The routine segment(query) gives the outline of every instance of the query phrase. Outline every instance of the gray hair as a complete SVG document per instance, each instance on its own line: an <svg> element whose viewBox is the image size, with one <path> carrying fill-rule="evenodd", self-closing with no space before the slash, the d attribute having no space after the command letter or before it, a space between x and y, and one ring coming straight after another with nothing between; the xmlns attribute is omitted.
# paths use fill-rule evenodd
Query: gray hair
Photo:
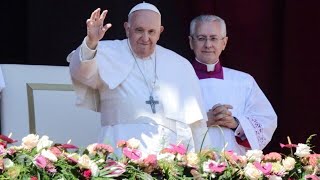
<svg viewBox="0 0 320 180"><path fill-rule="evenodd" d="M196 17L191 21L190 26L190 36L194 35L196 27L196 24L200 22L213 22L215 21L220 23L220 24L222 35L224 38L227 34L226 29L226 25L224 20L221 18L217 16L213 15L201 15Z"/></svg>

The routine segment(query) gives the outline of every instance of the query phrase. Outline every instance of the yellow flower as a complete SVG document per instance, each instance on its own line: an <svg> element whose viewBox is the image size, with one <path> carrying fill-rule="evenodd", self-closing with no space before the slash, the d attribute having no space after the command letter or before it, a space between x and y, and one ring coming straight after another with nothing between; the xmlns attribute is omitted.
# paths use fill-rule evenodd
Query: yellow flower
<svg viewBox="0 0 320 180"><path fill-rule="evenodd" d="M12 167L8 169L7 169L6 173L7 171L8 176L12 179L16 179L19 175L21 171L21 167L17 166L14 166Z"/></svg>

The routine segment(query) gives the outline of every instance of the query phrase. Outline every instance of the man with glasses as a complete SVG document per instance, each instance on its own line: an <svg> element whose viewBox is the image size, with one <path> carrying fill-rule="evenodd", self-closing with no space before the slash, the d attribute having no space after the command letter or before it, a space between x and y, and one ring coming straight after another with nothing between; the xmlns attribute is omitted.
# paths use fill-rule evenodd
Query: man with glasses
<svg viewBox="0 0 320 180"><path fill-rule="evenodd" d="M189 38L190 48L194 51L195 59L193 62L193 66L199 79L207 112L208 118L207 125L209 129L206 139L209 144L206 144L205 147L217 148L219 150L231 150L239 154L243 154L249 149L258 149L262 150L270 141L277 126L277 117L271 105L266 97L257 84L253 77L246 73L228 68L222 66L219 57L221 53L226 47L228 39L226 32L226 26L224 20L219 17L212 15L202 15L193 19L190 24L190 34Z"/></svg>

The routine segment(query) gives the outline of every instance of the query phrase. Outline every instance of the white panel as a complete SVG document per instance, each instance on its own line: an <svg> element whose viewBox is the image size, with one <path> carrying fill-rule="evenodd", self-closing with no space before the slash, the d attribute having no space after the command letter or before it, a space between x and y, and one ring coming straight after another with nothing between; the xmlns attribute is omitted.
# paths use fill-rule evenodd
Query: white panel
<svg viewBox="0 0 320 180"><path fill-rule="evenodd" d="M70 138L73 144L84 147L98 140L98 134L100 129L100 125L99 114L88 110L79 108L74 106L75 93L72 91L56 91L38 90L33 91L34 95L35 122L37 134L42 135L48 135L55 142L62 143L66 143Z"/></svg>
<svg viewBox="0 0 320 180"><path fill-rule="evenodd" d="M75 145L85 146L89 143L93 143L97 141L100 125L100 118L99 114L83 109L81 109L75 106L75 95L73 91L60 91L34 90L34 104L36 123L36 130L40 135L47 134L52 139L59 141L64 142L71 138ZM1 134L8 135L11 131L13 134L12 138L19 140L18 144L21 144L21 139L29 133L29 116L28 101L26 83L61 84L71 84L71 81L68 67L58 66L54 66L2 64L1 67L3 74L6 87L2 90L1 105Z"/></svg>

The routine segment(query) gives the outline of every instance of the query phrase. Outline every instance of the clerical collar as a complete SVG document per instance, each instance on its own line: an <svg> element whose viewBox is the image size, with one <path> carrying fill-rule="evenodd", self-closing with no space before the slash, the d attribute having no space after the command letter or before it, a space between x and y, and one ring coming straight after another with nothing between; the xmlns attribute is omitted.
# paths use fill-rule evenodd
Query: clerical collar
<svg viewBox="0 0 320 180"><path fill-rule="evenodd" d="M199 60L195 60L191 62L199 79L214 78L221 79L225 78L223 76L223 66L222 68L221 64L219 60L214 66L214 71L208 71L207 65L198 61Z"/></svg>
<svg viewBox="0 0 320 180"><path fill-rule="evenodd" d="M195 59L196 61L202 64L206 65L207 69L207 72L214 71L216 64L220 63L219 62L219 59L216 63L212 64L207 64L202 62L196 59L198 58L195 58Z"/></svg>

